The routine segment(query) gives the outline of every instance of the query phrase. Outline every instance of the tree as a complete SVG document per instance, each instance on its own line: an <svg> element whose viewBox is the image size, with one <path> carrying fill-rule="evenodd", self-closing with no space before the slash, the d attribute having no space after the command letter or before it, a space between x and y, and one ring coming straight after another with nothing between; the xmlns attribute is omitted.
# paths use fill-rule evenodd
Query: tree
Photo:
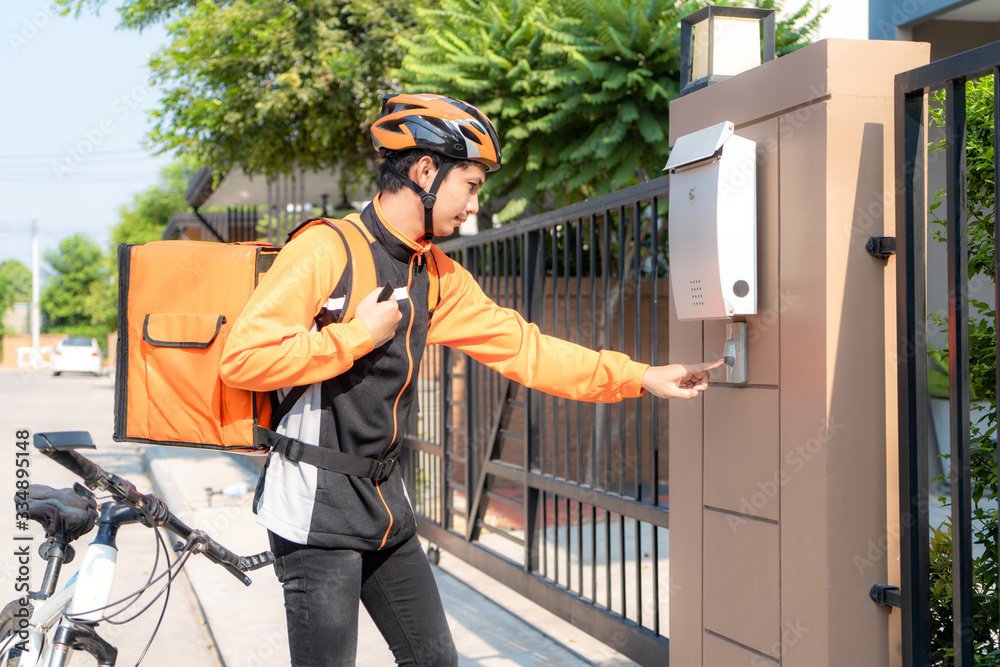
<svg viewBox="0 0 1000 667"><path fill-rule="evenodd" d="M32 274L29 268L17 259L10 259L0 263L0 296L0 307L4 310L12 304L31 300L32 292ZM2 306L6 302L6 307Z"/></svg>
<svg viewBox="0 0 1000 667"><path fill-rule="evenodd" d="M132 204L119 208L119 221L111 230L112 251L120 244L137 244L160 240L167 224L174 213L188 208L185 195L188 184L196 171L195 163L189 159L182 159L164 167L161 171L161 183L133 196Z"/></svg>
<svg viewBox="0 0 1000 667"><path fill-rule="evenodd" d="M418 29L413 37L399 39L407 52L398 76L408 90L443 93L473 102L496 121L504 153L505 168L488 182L487 194L511 198L499 215L506 220L521 215L531 203L538 209L549 194L558 206L612 191L656 176L668 159L668 104L679 95L680 18L698 9L700 3L677 0L610 0L592 3L579 0L540 0L531 4L512 0L442 0L435 8L417 10ZM820 14L808 19L813 3L806 3L796 14L777 23L777 44L780 55L804 45L818 24ZM771 0L758 0L757 6L780 9L780 4Z"/></svg>
<svg viewBox="0 0 1000 667"><path fill-rule="evenodd" d="M5 333L2 321L3 316L13 304L31 300L32 280L31 271L22 263L14 258L0 263L0 334Z"/></svg>
<svg viewBox="0 0 1000 667"><path fill-rule="evenodd" d="M277 175L299 168L331 169L340 166L345 181L372 177L368 127L380 109L380 95L401 88L446 93L482 105L498 122L508 168L492 179L486 193L513 197L501 214L508 219L524 212L528 204L562 204L610 191L656 175L667 158L667 105L678 94L679 20L701 4L684 0L611 0L594 4L577 0L540 0L534 4L510 0L446 0L442 3L360 0L127 0L119 9L124 29L139 29L165 21L173 41L150 62L154 80L166 87L151 139L162 150L174 148L221 172L238 163L249 174ZM809 2L793 16L779 21L777 39L779 54L804 45L820 20ZM101 7L107 0L56 0L67 11ZM777 0L757 0L758 6L781 9Z"/></svg>
<svg viewBox="0 0 1000 667"><path fill-rule="evenodd" d="M127 0L120 10L123 28L139 29L164 20L172 42L151 58L152 80L165 88L150 140L161 150L175 149L220 172L238 164L247 174L286 174L297 168L331 169L341 165L344 181L372 177L372 150L367 130L381 108L381 97L396 86L387 76L400 62L402 54L394 39L412 29L414 3L403 0L225 0ZM106 0L57 0L66 9L100 8Z"/></svg>
<svg viewBox="0 0 1000 667"><path fill-rule="evenodd" d="M129 0L118 8L121 19L120 27L142 31L141 30L176 15L185 13L197 5L199 0ZM88 6L92 7L96 12L105 4L107 0L56 0L55 5L63 8L63 14L74 12L78 15Z"/></svg>
<svg viewBox="0 0 1000 667"><path fill-rule="evenodd" d="M44 258L56 274L41 295L41 310L48 318L48 332L77 333L82 335L103 336L116 327L116 310L108 308L107 292L111 289L111 281L103 254L99 246L83 234L76 234L61 241L57 251L47 251Z"/></svg>
<svg viewBox="0 0 1000 667"><path fill-rule="evenodd" d="M507 168L500 176L501 191L516 193L500 217L512 218L543 193L555 193L557 203L568 203L627 186L657 173L667 159L668 103L678 95L679 19L697 8L696 3L667 0L618 0L602 3L584 3L573 0L551 0L527 7L512 0L479 3L466 0L449 0L440 9L417 12L424 31L411 42L400 77L409 86L482 101L485 111L499 118ZM780 25L778 41L784 51L804 37L813 26L792 34L787 20ZM805 15L806 5L795 18Z"/></svg>
<svg viewBox="0 0 1000 667"><path fill-rule="evenodd" d="M973 507L973 542L983 550L973 561L973 623L975 663L981 667L1000 665L1000 640L996 633L1000 620L1000 609L997 604L998 582L998 516L996 502L998 487L997 463L996 310L993 305L974 299L969 299L969 388L972 395L985 403L985 415L970 426L970 453ZM993 235L996 216L994 154L993 75L966 83L967 148L968 277L987 276L995 283L998 279L993 266L997 240ZM934 664L946 667L954 664L953 655L951 564L952 527L949 520L939 527L931 527L931 599L932 647L937 658ZM931 123L944 128L944 92L939 92L930 110ZM946 193L938 192L930 208L932 220ZM945 318L932 315L930 319L946 331L948 323ZM944 140L930 145L930 151L944 148ZM933 352L940 358L948 359L946 350ZM937 232L937 240L946 240L945 234Z"/></svg>
<svg viewBox="0 0 1000 667"><path fill-rule="evenodd" d="M111 245L110 252L102 255L103 272L102 287L96 287L87 304L92 310L91 324L108 331L114 330L117 325L116 316L118 305L118 263L117 248L119 244L140 244L161 240L165 228L174 213L186 208L186 188L196 170L192 160L183 158L162 168L161 173L161 182L133 196L132 204L119 208L119 222L110 229Z"/></svg>

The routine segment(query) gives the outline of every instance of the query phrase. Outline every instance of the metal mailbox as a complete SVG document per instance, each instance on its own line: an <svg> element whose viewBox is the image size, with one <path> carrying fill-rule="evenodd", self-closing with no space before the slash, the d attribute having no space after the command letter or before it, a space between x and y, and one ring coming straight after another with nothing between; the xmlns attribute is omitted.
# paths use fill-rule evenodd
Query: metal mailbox
<svg viewBox="0 0 1000 667"><path fill-rule="evenodd" d="M669 240L669 265L674 303L680 320L720 319L757 313L756 191L756 142L734 135L734 123L727 121L681 137L677 140L664 170L670 173Z"/></svg>

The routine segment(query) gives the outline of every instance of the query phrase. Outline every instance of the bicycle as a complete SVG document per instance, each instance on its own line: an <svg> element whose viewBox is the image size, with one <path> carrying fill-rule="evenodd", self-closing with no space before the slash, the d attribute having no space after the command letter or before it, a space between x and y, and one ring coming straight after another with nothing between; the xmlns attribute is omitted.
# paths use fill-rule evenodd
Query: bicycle
<svg viewBox="0 0 1000 667"><path fill-rule="evenodd" d="M75 450L96 448L88 431L35 433L34 447L81 478L86 484L58 490L34 484L15 493L18 515L43 524L47 539L39 548L39 554L47 563L40 589L8 603L0 613L0 667L65 667L74 651L85 651L96 659L99 667L115 667L118 650L95 631L100 622L125 624L147 611L160 596L164 596L163 609L150 638L136 665L143 659L157 633L169 598L170 585L192 554L203 554L248 586L252 582L244 573L273 564L274 556L268 551L248 557L238 556L200 530L192 529L175 516L159 498L138 492L130 481L108 472ZM117 601L110 600L117 559L116 535L122 526L137 523L154 529L158 546L156 560L146 583L137 591ZM80 568L62 588L57 589L62 566L72 561L75 553L71 543L97 526L97 534L86 550ZM168 550L158 528L164 528L179 538L173 549L178 555L172 563L167 551L167 568L157 575L160 551ZM125 620L114 620L140 601L141 596L165 578L162 587L144 607ZM98 505L92 489L107 493L111 499Z"/></svg>

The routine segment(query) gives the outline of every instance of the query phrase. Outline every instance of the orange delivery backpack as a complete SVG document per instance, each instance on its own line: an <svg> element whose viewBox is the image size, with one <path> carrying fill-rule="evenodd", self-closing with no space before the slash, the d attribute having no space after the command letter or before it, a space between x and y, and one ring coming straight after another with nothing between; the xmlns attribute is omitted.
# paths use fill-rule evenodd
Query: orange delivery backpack
<svg viewBox="0 0 1000 667"><path fill-rule="evenodd" d="M263 274L270 268L280 249L264 242L224 243L194 241L160 241L139 245L121 244L118 249L119 270L118 343L116 356L114 441L200 448L252 454L266 454L278 436L272 430L307 388L295 388L278 404L275 392L256 392L228 387L219 378L219 364L227 337ZM332 294L332 298L344 297L344 307L335 321L349 321L359 300L376 288L375 268L370 246L373 240L356 213L343 220L317 219L304 222L288 238L315 224L327 224L337 231L345 245L350 274L337 285L346 285L346 294Z"/></svg>

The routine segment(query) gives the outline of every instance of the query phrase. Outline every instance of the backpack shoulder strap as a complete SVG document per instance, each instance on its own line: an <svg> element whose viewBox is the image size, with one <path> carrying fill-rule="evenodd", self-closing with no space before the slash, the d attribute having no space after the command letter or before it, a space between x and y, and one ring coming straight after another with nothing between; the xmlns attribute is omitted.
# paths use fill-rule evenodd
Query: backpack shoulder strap
<svg viewBox="0 0 1000 667"><path fill-rule="evenodd" d="M339 229L347 235L346 228L351 227L362 237L367 245L367 252L362 256L360 252L354 255L359 258L354 263L354 270L358 272L360 283L364 286L372 286L365 289L360 289L356 299L351 307L350 314L352 316L357 303L378 286L376 279L373 259L370 246L374 243L375 239L366 227L359 214L353 213L340 220L333 220L325 219L327 223ZM435 245L427 254L429 284L428 293L428 311L431 315L440 301L439 270L439 259L435 253L442 253ZM355 238L353 248L359 248L363 245L361 239ZM345 322L347 318L347 311L345 310ZM352 238L348 236L348 243Z"/></svg>
<svg viewBox="0 0 1000 667"><path fill-rule="evenodd" d="M341 321L346 322L353 318L358 303L373 290L377 287L377 277L371 246L374 240L363 224L358 214L353 213L342 219L322 219L340 234L351 258L350 266L351 274Z"/></svg>
<svg viewBox="0 0 1000 667"><path fill-rule="evenodd" d="M342 240L346 255L346 263L331 298L338 297L337 292L343 290L344 305L339 314L337 322L346 322L352 319L358 303L375 288L377 282L374 261L371 250L370 243L374 240L367 231L357 214L351 214L344 219L317 218L304 222L287 235L289 241L310 227L322 224L330 226ZM272 392L272 414L271 423L276 426L308 389L308 385L293 387L281 402L277 401L277 392Z"/></svg>
<svg viewBox="0 0 1000 667"><path fill-rule="evenodd" d="M338 322L346 322L352 319L358 303L377 286L376 272L370 244L375 240L364 226L359 215L354 212L342 219L318 218L305 221L288 234L289 241L311 227L324 224L332 228L342 240L347 260L340 282L346 283L346 287L339 296L344 296L344 304Z"/></svg>

